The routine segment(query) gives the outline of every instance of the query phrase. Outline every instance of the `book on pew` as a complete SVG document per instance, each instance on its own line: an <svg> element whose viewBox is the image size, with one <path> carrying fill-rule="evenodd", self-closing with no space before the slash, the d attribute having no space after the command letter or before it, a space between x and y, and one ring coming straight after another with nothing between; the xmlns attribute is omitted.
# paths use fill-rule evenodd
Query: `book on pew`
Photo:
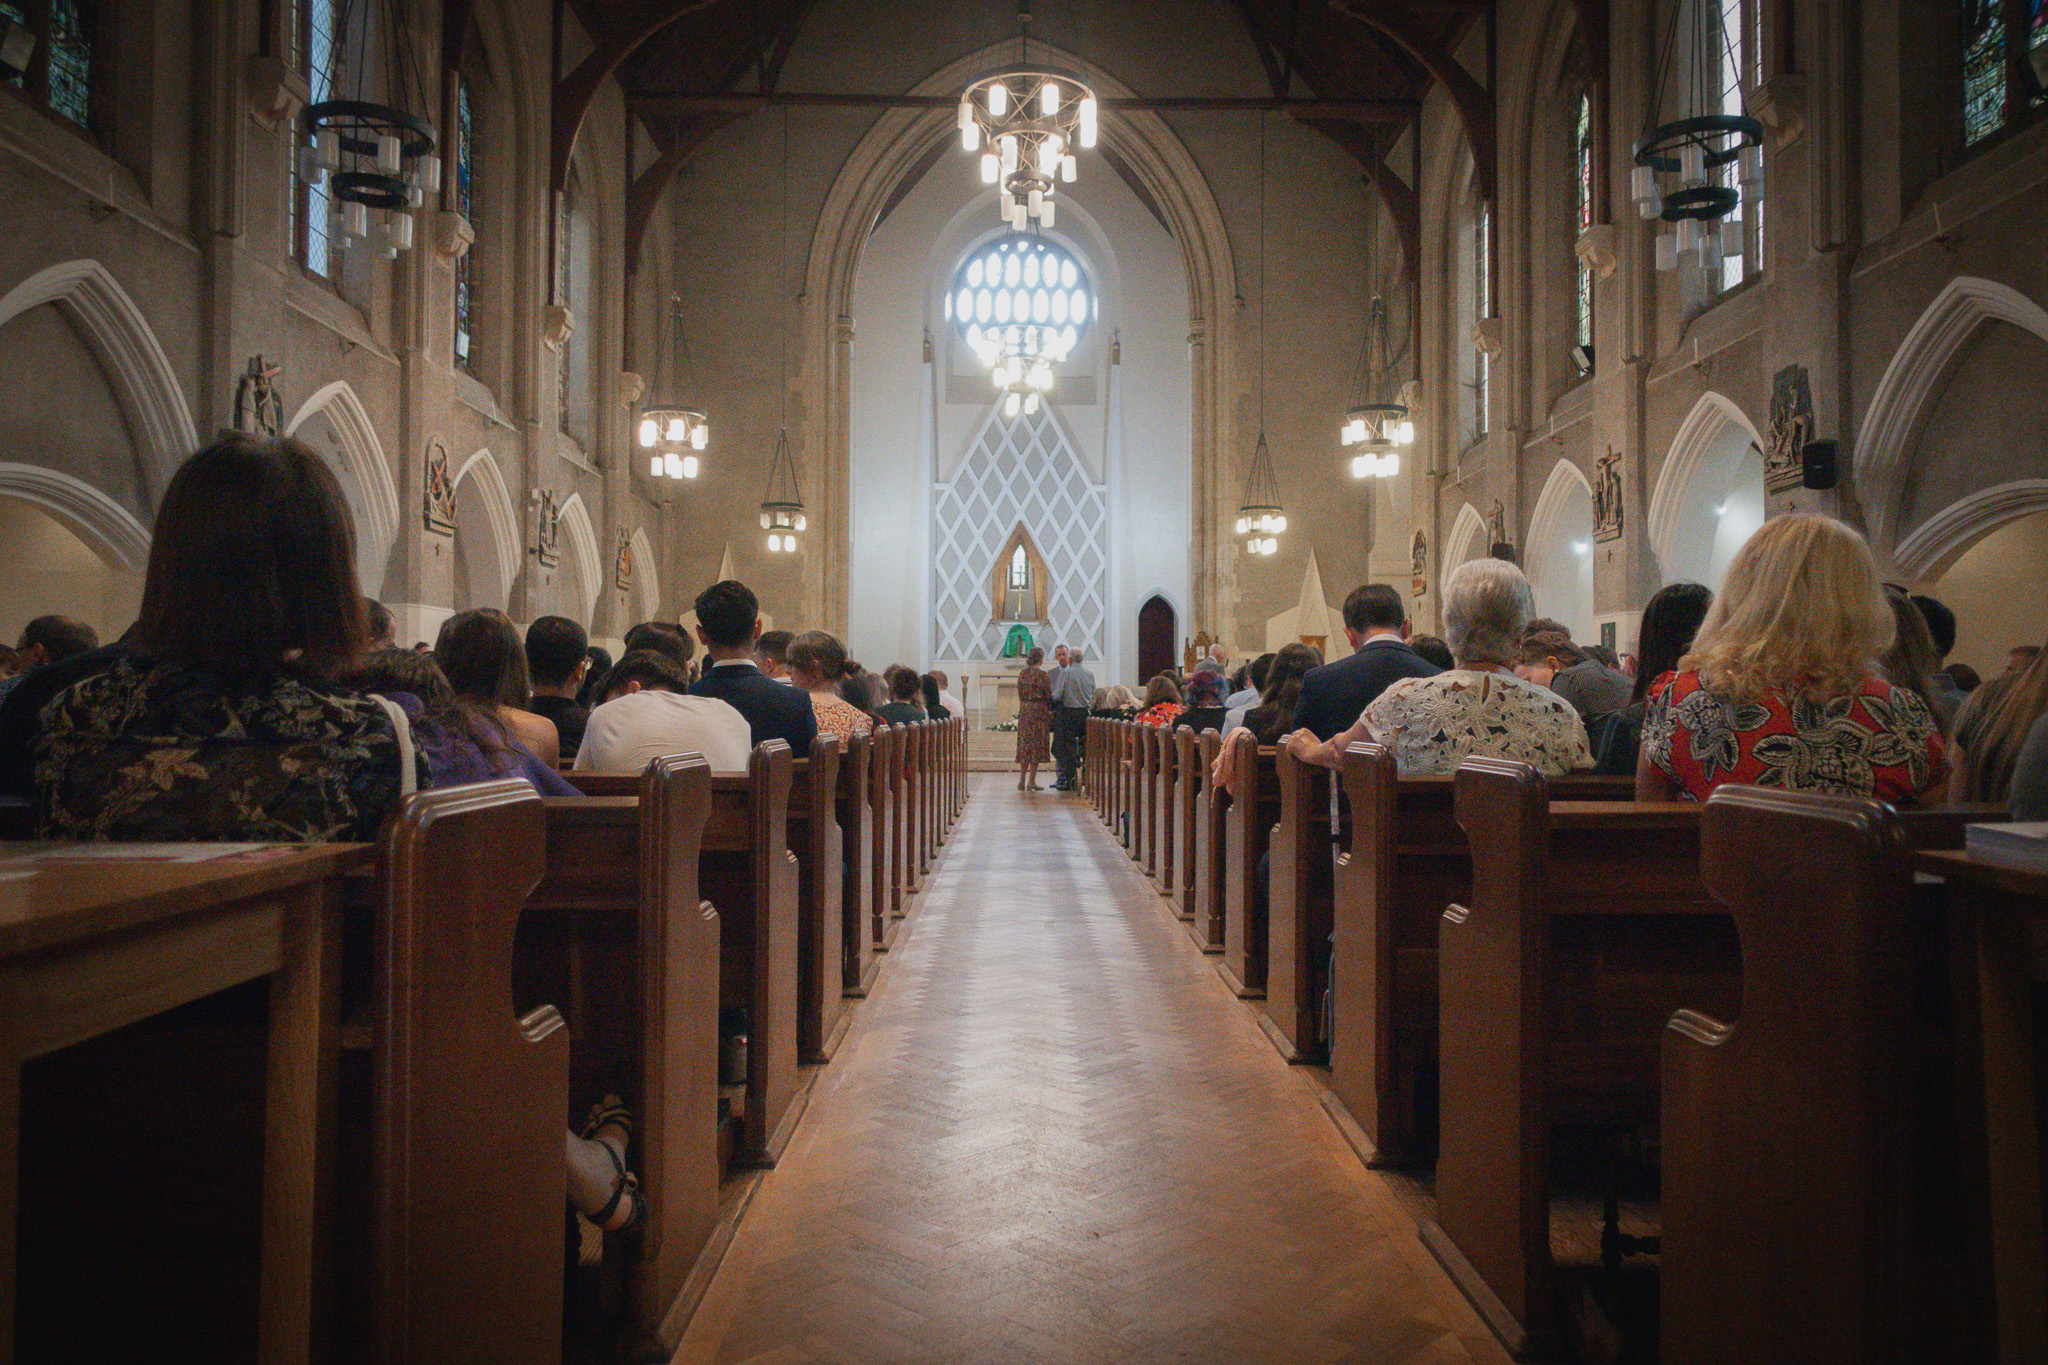
<svg viewBox="0 0 2048 1365"><path fill-rule="evenodd" d="M2001 824L1972 824L1966 827L1966 850L1973 856L1989 862L2029 871L2048 871L2048 822L2018 822Z"/></svg>

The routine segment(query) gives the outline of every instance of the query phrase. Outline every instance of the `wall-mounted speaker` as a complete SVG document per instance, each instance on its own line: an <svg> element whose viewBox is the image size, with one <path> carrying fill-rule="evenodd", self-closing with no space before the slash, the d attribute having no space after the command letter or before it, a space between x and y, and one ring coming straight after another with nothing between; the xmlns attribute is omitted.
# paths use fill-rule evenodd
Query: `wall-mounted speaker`
<svg viewBox="0 0 2048 1365"><path fill-rule="evenodd" d="M1575 345L1569 353L1580 377L1588 377L1593 374L1595 366L1595 351L1590 345Z"/></svg>
<svg viewBox="0 0 2048 1365"><path fill-rule="evenodd" d="M1838 480L1838 443L1832 439L1808 442L1801 450L1802 485L1807 489L1826 490L1836 487Z"/></svg>

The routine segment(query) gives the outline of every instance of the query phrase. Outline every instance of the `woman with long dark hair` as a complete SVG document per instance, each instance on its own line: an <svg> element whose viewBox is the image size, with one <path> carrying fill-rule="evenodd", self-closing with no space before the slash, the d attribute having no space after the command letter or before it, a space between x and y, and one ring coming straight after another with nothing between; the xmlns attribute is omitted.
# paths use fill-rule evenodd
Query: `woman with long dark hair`
<svg viewBox="0 0 2048 1365"><path fill-rule="evenodd" d="M523 777L543 795L572 796L578 793L558 772L508 735L493 711L457 696L433 657L408 651L388 650L375 653L342 672L339 680L355 690L380 696L397 704L409 717L415 743L429 767L427 786L438 788L510 777Z"/></svg>
<svg viewBox="0 0 2048 1365"><path fill-rule="evenodd" d="M457 696L488 710L511 736L547 765L556 765L560 758L559 736L552 722L530 710L532 688L528 663L518 629L504 613L487 607L457 613L441 626L433 655Z"/></svg>

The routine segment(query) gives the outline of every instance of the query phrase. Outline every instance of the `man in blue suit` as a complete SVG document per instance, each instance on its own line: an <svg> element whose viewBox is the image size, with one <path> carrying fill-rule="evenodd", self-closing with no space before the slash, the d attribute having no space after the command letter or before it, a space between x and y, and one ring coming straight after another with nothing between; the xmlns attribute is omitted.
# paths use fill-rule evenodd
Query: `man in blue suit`
<svg viewBox="0 0 2048 1365"><path fill-rule="evenodd" d="M1343 606L1344 632L1354 651L1351 655L1306 673L1294 713L1294 724L1327 740L1347 730L1390 684L1401 678L1430 676L1442 671L1416 654L1406 643L1411 627L1399 591L1385 584L1370 584L1354 589Z"/></svg>
<svg viewBox="0 0 2048 1365"><path fill-rule="evenodd" d="M707 662L703 676L690 689L691 695L723 699L748 719L754 746L770 739L784 739L795 757L806 757L817 732L816 718L809 694L766 677L751 657L762 628L756 594L738 581L724 580L705 589L695 600L696 636L706 650Z"/></svg>

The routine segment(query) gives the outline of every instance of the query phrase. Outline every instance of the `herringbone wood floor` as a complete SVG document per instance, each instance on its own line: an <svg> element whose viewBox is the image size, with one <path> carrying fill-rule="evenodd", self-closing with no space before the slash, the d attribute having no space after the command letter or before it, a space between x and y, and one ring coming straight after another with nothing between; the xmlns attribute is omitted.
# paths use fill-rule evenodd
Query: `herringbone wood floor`
<svg viewBox="0 0 2048 1365"><path fill-rule="evenodd" d="M678 1362L802 1362L1505 1361L1493 1340L1433 1262L1389 1189L1361 1167L1318 1108L1312 1079L1285 1066L1084 805L1066 796L1017 794L1012 777L984 775L878 987L819 1083L801 1129L759 1193L677 1356Z"/></svg>

